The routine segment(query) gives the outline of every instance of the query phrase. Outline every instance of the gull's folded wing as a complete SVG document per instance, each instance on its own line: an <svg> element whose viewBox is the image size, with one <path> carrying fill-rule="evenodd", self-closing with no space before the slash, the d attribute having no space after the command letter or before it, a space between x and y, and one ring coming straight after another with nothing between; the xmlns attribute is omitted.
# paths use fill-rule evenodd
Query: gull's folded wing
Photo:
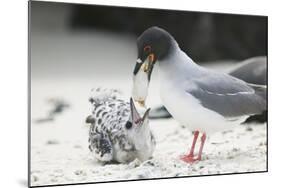
<svg viewBox="0 0 281 188"><path fill-rule="evenodd" d="M235 78L229 75L223 74L209 74L196 79L192 80L193 87L189 87L186 83L186 92L191 94L198 99L203 106L216 112L226 117L236 117L240 116L247 115L259 114L266 110L267 106L266 103L266 99L259 95L256 90L251 87L245 82L241 80Z"/></svg>

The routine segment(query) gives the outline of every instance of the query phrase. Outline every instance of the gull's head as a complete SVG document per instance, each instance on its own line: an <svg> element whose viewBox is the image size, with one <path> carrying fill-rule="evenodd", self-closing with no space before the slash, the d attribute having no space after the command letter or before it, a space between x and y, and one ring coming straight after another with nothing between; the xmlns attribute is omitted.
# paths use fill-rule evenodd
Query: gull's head
<svg viewBox="0 0 281 188"><path fill-rule="evenodd" d="M129 120L126 122L125 127L127 131L127 133L132 142L134 142L137 148L138 146L140 147L146 138L150 136L150 130L148 117L150 109L151 108L147 109L144 107L140 106L136 107L136 106L132 98L130 100L130 110L131 112Z"/></svg>
<svg viewBox="0 0 281 188"><path fill-rule="evenodd" d="M158 60L162 60L169 55L175 40L173 38L168 32L163 29L153 26L155 27L151 27L146 30L138 37L137 41L138 57L136 61L136 65L135 67L134 74L137 74L140 68L143 68L143 71L146 72L153 71L149 68L153 68L153 64ZM145 67L141 65L146 64ZM149 80L150 78L150 73L149 75Z"/></svg>
<svg viewBox="0 0 281 188"><path fill-rule="evenodd" d="M158 27L151 27L143 32L138 38L137 41L138 56L136 62L133 74L134 74L133 97L137 102L144 104L147 94L149 84L154 65L158 61L164 60L167 56L168 57L172 50L175 43L175 41L171 35L166 31Z"/></svg>

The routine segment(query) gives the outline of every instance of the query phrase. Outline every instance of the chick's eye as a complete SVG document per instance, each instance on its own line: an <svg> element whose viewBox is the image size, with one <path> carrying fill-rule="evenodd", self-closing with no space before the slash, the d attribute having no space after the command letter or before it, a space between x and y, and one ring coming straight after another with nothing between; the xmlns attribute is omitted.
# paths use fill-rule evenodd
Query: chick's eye
<svg viewBox="0 0 281 188"><path fill-rule="evenodd" d="M148 45L144 47L144 51L146 52L150 52L151 50L151 46Z"/></svg>
<svg viewBox="0 0 281 188"><path fill-rule="evenodd" d="M130 129L132 127L132 123L128 121L127 120L125 127L127 128L125 129Z"/></svg>

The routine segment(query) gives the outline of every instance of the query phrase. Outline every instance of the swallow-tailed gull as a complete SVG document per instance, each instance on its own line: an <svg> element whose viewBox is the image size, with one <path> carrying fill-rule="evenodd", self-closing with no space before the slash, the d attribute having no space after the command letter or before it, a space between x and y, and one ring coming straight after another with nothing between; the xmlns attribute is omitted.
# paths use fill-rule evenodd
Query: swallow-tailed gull
<svg viewBox="0 0 281 188"><path fill-rule="evenodd" d="M209 70L198 65L184 52L180 48L174 38L166 31L157 27L151 27L142 33L137 40L138 53L138 57L134 72L134 76L138 75L138 71L142 70L147 73L147 78L149 81L151 75L154 63L158 62L159 66L160 93L163 104L177 121L186 126L192 131L194 131L194 137L190 153L181 157L183 161L191 163L201 159L203 147L206 139L206 135L215 132L233 128L238 124L242 122L249 116L253 114L258 114L266 110L267 105L264 96L266 96L266 89L265 87L247 83L239 79L233 77L227 74L219 73ZM195 145L200 132L202 133L201 142L197 158L194 154ZM134 84L138 84L136 81Z"/></svg>

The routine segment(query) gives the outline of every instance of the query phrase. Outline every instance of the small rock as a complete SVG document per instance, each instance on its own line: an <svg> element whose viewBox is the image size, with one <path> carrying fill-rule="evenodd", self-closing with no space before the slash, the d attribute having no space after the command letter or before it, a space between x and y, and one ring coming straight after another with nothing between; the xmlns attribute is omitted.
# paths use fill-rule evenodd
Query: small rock
<svg viewBox="0 0 281 188"><path fill-rule="evenodd" d="M197 170L198 169L192 168L191 171L196 172Z"/></svg>
<svg viewBox="0 0 281 188"><path fill-rule="evenodd" d="M81 170L76 170L74 173L77 175L80 175L84 172Z"/></svg>
<svg viewBox="0 0 281 188"><path fill-rule="evenodd" d="M100 171L96 170L92 170L90 171L94 174L96 174Z"/></svg>
<svg viewBox="0 0 281 188"><path fill-rule="evenodd" d="M143 163L143 166L155 166L155 164L151 161L147 161Z"/></svg>
<svg viewBox="0 0 281 188"><path fill-rule="evenodd" d="M139 179L145 179L147 177L143 174L138 174L137 177Z"/></svg>
<svg viewBox="0 0 281 188"><path fill-rule="evenodd" d="M246 128L246 131L253 131L253 128L249 126Z"/></svg>
<svg viewBox="0 0 281 188"><path fill-rule="evenodd" d="M232 155L228 156L227 155L227 159L234 159L234 156L230 156Z"/></svg>
<svg viewBox="0 0 281 188"><path fill-rule="evenodd" d="M55 145L60 143L56 140L48 140L46 144L49 145Z"/></svg>
<svg viewBox="0 0 281 188"><path fill-rule="evenodd" d="M232 130L226 130L228 131L223 131L222 134L225 135L225 134L233 132Z"/></svg>
<svg viewBox="0 0 281 188"><path fill-rule="evenodd" d="M39 180L38 176L34 175L33 174L31 179L33 183L34 182L35 182Z"/></svg>

